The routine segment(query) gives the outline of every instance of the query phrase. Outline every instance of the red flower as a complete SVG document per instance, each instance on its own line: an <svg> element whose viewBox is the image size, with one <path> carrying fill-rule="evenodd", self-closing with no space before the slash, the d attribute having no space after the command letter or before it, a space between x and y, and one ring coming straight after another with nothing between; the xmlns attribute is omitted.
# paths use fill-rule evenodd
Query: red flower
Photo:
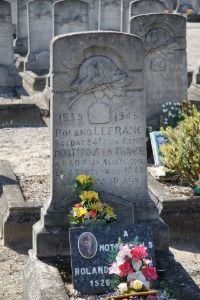
<svg viewBox="0 0 200 300"><path fill-rule="evenodd" d="M145 247L142 245L138 246L135 246L131 251L132 257L136 263L137 262L140 260L140 259L148 256L148 254Z"/></svg>
<svg viewBox="0 0 200 300"><path fill-rule="evenodd" d="M73 205L78 208L83 206L81 205L83 204L80 203Z"/></svg>
<svg viewBox="0 0 200 300"><path fill-rule="evenodd" d="M95 210L90 210L89 212L89 216L92 218L96 218L97 214L97 211Z"/></svg>
<svg viewBox="0 0 200 300"><path fill-rule="evenodd" d="M119 267L120 272L119 276L123 277L128 275L129 274L133 273L133 269L131 265L130 266L130 262L127 261L125 262L121 265Z"/></svg>
<svg viewBox="0 0 200 300"><path fill-rule="evenodd" d="M156 280L158 276L157 277L156 269L152 266L149 266L145 267L142 271L143 275L145 276L147 280Z"/></svg>

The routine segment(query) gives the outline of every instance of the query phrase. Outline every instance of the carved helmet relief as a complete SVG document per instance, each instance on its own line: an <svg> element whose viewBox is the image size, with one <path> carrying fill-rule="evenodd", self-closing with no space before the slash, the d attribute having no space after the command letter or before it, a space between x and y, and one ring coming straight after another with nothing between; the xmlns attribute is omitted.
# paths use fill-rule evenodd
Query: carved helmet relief
<svg viewBox="0 0 200 300"><path fill-rule="evenodd" d="M71 86L72 90L76 92L71 95L68 105L70 107L74 101L78 99L83 93L89 92L93 92L96 90L103 90L107 87L111 87L111 85L117 82L123 86L131 82L129 81L126 73L118 68L114 62L109 58L105 56L100 55L96 55L85 59L79 67L78 76L72 83Z"/></svg>
<svg viewBox="0 0 200 300"><path fill-rule="evenodd" d="M158 48L164 46L166 46L175 42L176 42L176 39L170 35L168 31L164 29L160 28L156 28L149 31L145 38L144 45L145 54L146 54L157 49Z"/></svg>

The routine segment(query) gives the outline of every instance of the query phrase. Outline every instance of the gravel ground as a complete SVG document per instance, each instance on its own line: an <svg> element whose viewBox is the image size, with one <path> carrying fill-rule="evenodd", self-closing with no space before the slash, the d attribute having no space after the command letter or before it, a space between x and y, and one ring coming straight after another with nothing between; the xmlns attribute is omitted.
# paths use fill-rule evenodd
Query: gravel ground
<svg viewBox="0 0 200 300"><path fill-rule="evenodd" d="M48 197L49 191L50 157L50 141L49 120L47 117L45 120L47 127L9 128L0 129L0 159L9 160L15 173L19 179L26 201L32 201L33 197L43 204ZM5 247L0 242L0 300L22 300L22 272L28 256L28 248L19 246L13 249ZM183 239L170 242L170 249L174 255L176 260L181 263L198 287L200 287L200 242L196 240ZM197 72L200 65L200 57L199 53L200 45L200 27L193 24L189 24L187 32L188 58L188 64ZM20 102L19 99L0 97L0 104L11 102ZM182 300L186 300L183 295Z"/></svg>

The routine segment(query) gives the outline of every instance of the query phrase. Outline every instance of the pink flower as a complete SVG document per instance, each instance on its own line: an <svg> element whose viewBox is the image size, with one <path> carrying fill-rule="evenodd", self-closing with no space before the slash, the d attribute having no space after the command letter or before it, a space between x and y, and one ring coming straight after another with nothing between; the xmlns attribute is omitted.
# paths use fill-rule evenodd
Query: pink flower
<svg viewBox="0 0 200 300"><path fill-rule="evenodd" d="M148 256L148 254L145 247L142 245L138 246L135 246L131 251L132 258L133 258L135 262L138 262L140 259Z"/></svg>
<svg viewBox="0 0 200 300"><path fill-rule="evenodd" d="M152 266L149 266L145 267L142 271L143 275L148 279L146 280L156 280L158 276L157 277L156 269Z"/></svg>
<svg viewBox="0 0 200 300"><path fill-rule="evenodd" d="M119 276L123 277L129 275L127 274L131 274L133 271L133 269L130 263L130 262L127 261L125 262L121 265L119 266L120 274Z"/></svg>
<svg viewBox="0 0 200 300"><path fill-rule="evenodd" d="M79 207L77 208L83 207L81 203L78 203L73 206L75 207Z"/></svg>
<svg viewBox="0 0 200 300"><path fill-rule="evenodd" d="M119 267L118 266L116 262L112 262L114 263L110 266L112 267L109 267L109 274L115 274L119 275L120 273Z"/></svg>

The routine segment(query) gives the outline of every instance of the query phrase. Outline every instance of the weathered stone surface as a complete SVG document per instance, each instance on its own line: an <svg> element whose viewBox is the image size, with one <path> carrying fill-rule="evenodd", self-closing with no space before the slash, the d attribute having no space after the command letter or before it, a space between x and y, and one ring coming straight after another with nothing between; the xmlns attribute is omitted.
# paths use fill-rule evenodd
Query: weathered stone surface
<svg viewBox="0 0 200 300"><path fill-rule="evenodd" d="M16 32L17 16L17 0L9 0L7 1L11 3L11 9L12 21L13 29L13 33L16 37Z"/></svg>
<svg viewBox="0 0 200 300"><path fill-rule="evenodd" d="M199 12L199 1L197 0L179 0L179 4L177 10L179 11L177 12L183 13L187 13L185 12L189 9L192 9L194 13L198 14Z"/></svg>
<svg viewBox="0 0 200 300"><path fill-rule="evenodd" d="M32 235L32 228L33 224L39 220L40 214L40 206L29 205L29 204L25 202L16 178L12 170L11 166L9 162L4 160L0 162L0 225L0 234L4 244L8 246L13 245L19 243L23 243L27 244L32 245L31 239Z"/></svg>
<svg viewBox="0 0 200 300"><path fill-rule="evenodd" d="M29 258L25 266L23 274L23 299L30 300L50 300L54 299L59 300L65 300L63 299L69 300L66 290L58 270L57 268L47 263L41 261L37 259L31 251L29 251Z"/></svg>
<svg viewBox="0 0 200 300"><path fill-rule="evenodd" d="M167 8L164 2L159 0L136 0L131 3L131 16L144 14L153 13L163 13Z"/></svg>
<svg viewBox="0 0 200 300"><path fill-rule="evenodd" d="M52 64L51 68L52 104L51 108L52 114L52 189L51 198L42 210L41 222L34 226L34 249L38 255L42 255L45 248L45 255L53 253L58 256L65 246L65 256L69 252L66 237L61 238L61 230L65 230L67 223L66 212L70 210L73 202L72 193L69 184L76 176L83 173L92 175L96 180L95 190L104 192L106 201L106 195L113 198L113 203L117 204L114 198L119 198L128 205L118 216L125 214L131 217L132 213L130 206L135 207L135 221L158 219L158 212L147 193L146 144L145 103L143 99L143 60L141 40L137 37L118 33L94 32L62 36L54 39L52 46ZM53 240L42 237L49 232ZM52 249L57 243L59 247ZM38 244L39 239L42 246ZM67 47L70 43L71 47Z"/></svg>
<svg viewBox="0 0 200 300"><path fill-rule="evenodd" d="M117 226L114 224L104 226L71 228L70 231L70 245L71 251L72 271L74 288L83 294L103 294L112 291L110 284L111 275L108 274L108 268L113 264L109 260L109 254L115 250L115 245L119 242L119 238L121 239L121 243L133 243L137 241L147 247L149 255L147 259L152 259L155 266L154 248L152 231L150 226L146 224L125 225Z"/></svg>
<svg viewBox="0 0 200 300"><path fill-rule="evenodd" d="M29 29L28 36L29 34L28 54L26 58L25 65L25 71L33 71L39 75L43 75L43 73L48 73L50 65L50 42L52 38L53 33L52 26L52 22L53 4L54 0L33 0L28 3L28 11Z"/></svg>
<svg viewBox="0 0 200 300"><path fill-rule="evenodd" d="M29 0L17 0L17 38L15 42L15 53L19 53L19 54L23 55L27 54L28 50L28 31L27 12L27 2L28 4Z"/></svg>
<svg viewBox="0 0 200 300"><path fill-rule="evenodd" d="M187 99L187 69L186 46L186 19L182 16L170 14L149 14L149 15L133 17L131 21L131 33L140 36L144 42L144 54L145 94L147 105L147 122L150 123L152 119L162 112L162 104L169 102L173 103L176 102L180 102L185 99Z"/></svg>
<svg viewBox="0 0 200 300"><path fill-rule="evenodd" d="M13 39L12 23L11 16L11 5L9 2L5 1L1 1L0 10L0 41L3 46L4 47L0 47L0 87L8 87L21 86L21 79L18 73L14 63Z"/></svg>
<svg viewBox="0 0 200 300"><path fill-rule="evenodd" d="M79 32L91 30L96 28L89 28L89 4L83 1L77 0L63 0L55 2L54 7L54 12L53 23L54 29L53 36L74 32Z"/></svg>
<svg viewBox="0 0 200 300"><path fill-rule="evenodd" d="M109 0L101 0L100 3L100 15L99 26L100 30L107 30L122 31L122 17L121 4L121 0L107 1Z"/></svg>

